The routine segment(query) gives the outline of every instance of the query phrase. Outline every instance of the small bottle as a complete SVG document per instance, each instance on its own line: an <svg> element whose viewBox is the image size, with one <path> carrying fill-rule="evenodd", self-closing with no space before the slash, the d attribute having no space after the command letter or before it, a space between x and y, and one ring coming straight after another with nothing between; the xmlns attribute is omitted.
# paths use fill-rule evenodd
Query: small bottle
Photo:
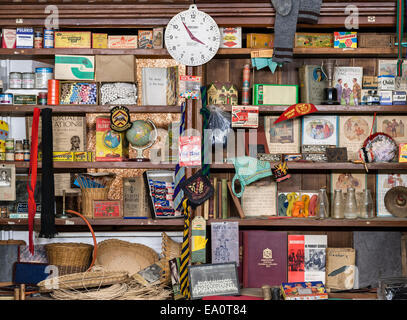
<svg viewBox="0 0 407 320"><path fill-rule="evenodd" d="M28 139L24 139L23 142L23 149L24 151L27 150L29 151L30 150L30 146L29 141Z"/></svg>
<svg viewBox="0 0 407 320"><path fill-rule="evenodd" d="M364 189L363 193L362 194L360 206L360 217L363 218L369 219L374 217L373 199L372 198L371 191L368 189Z"/></svg>
<svg viewBox="0 0 407 320"><path fill-rule="evenodd" d="M321 219L330 217L329 216L329 204L327 195L326 190L325 188L322 188L319 190L318 199L316 210L316 214L317 218L321 218Z"/></svg>
<svg viewBox="0 0 407 320"><path fill-rule="evenodd" d="M340 189L336 189L335 191L333 205L332 203L332 208L331 217L336 219L340 219L344 218L343 211L344 202L343 197L342 190Z"/></svg>
<svg viewBox="0 0 407 320"><path fill-rule="evenodd" d="M348 219L354 219L358 217L358 211L356 199L355 189L351 187L347 189L347 191L344 209L344 217Z"/></svg>

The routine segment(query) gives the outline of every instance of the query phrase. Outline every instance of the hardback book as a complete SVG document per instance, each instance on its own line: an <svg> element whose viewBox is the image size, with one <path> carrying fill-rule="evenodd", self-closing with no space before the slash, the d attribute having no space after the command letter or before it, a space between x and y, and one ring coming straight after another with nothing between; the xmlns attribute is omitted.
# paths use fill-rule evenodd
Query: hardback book
<svg viewBox="0 0 407 320"><path fill-rule="evenodd" d="M324 90L327 86L327 79L321 69L321 66L317 65L304 65L299 68L300 96L301 102L306 103L311 103L315 105L323 104L324 96Z"/></svg>
<svg viewBox="0 0 407 320"><path fill-rule="evenodd" d="M239 230L239 252L239 263L237 267L238 278L240 286L242 286L243 282L243 231L241 230Z"/></svg>
<svg viewBox="0 0 407 320"><path fill-rule="evenodd" d="M222 198L221 196L222 202L222 219L227 219L228 217L228 192L227 183L227 179L223 179L221 180L222 194Z"/></svg>
<svg viewBox="0 0 407 320"><path fill-rule="evenodd" d="M263 285L278 286L287 281L287 233L274 231L251 230L249 231L243 231L243 287L248 288L261 288Z"/></svg>
<svg viewBox="0 0 407 320"><path fill-rule="evenodd" d="M333 86L337 89L338 98L338 102L342 105L361 105L361 95L363 75L363 67L342 67L335 67L334 72L333 82Z"/></svg>
<svg viewBox="0 0 407 320"><path fill-rule="evenodd" d="M286 105L290 106L299 102L298 85L288 85L266 84L253 84L253 105Z"/></svg>
<svg viewBox="0 0 407 320"><path fill-rule="evenodd" d="M222 186L221 181L217 181L217 192L218 190L217 197L217 214L216 218L218 219L222 219Z"/></svg>
<svg viewBox="0 0 407 320"><path fill-rule="evenodd" d="M326 251L327 245L327 235L288 235L288 282L296 282L321 281L325 284Z"/></svg>
<svg viewBox="0 0 407 320"><path fill-rule="evenodd" d="M172 106L176 104L177 100L178 82L178 67L159 68L149 67L143 67L142 70L142 105L168 105Z"/></svg>
<svg viewBox="0 0 407 320"><path fill-rule="evenodd" d="M213 180L214 191L213 200L213 218L217 219L218 205L218 181L217 177L214 177Z"/></svg>
<svg viewBox="0 0 407 320"><path fill-rule="evenodd" d="M391 231L353 231L353 246L356 252L356 265L358 269L358 288L364 288L370 286L377 288L379 278L402 277L401 244L401 232Z"/></svg>
<svg viewBox="0 0 407 320"><path fill-rule="evenodd" d="M393 59L389 59L391 60L378 60L378 73L377 71L378 76L383 75L390 75L397 76L397 60ZM407 60L403 60L403 70L402 77L405 78L407 77Z"/></svg>
<svg viewBox="0 0 407 320"><path fill-rule="evenodd" d="M211 224L211 238L212 260L212 264L221 263L236 262L236 265L239 265L239 227L238 222L215 222Z"/></svg>

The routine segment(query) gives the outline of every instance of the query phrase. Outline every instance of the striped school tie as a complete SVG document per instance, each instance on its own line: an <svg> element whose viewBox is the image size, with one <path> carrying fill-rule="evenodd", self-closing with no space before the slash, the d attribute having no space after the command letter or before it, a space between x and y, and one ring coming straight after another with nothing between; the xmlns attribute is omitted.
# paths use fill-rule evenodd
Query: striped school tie
<svg viewBox="0 0 407 320"><path fill-rule="evenodd" d="M187 205L188 199L183 200L184 216L184 225L183 240L181 250L181 254L180 277L180 283L181 293L186 299L190 299L190 289L188 277L188 266L190 259L189 233L191 209L191 207Z"/></svg>
<svg viewBox="0 0 407 320"><path fill-rule="evenodd" d="M175 169L174 192L174 208L177 212L181 212L182 210L182 201L184 197L184 195L183 191L180 186L180 185L185 179L185 167L180 167L179 163L178 162ZM185 107L186 105L184 101L181 106L181 115L180 132L180 136L181 136L185 129Z"/></svg>

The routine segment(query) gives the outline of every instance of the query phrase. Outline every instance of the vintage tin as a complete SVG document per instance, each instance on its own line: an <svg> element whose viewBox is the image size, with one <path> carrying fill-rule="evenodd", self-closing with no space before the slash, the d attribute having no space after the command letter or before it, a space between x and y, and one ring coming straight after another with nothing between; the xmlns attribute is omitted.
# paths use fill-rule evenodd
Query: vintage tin
<svg viewBox="0 0 407 320"><path fill-rule="evenodd" d="M54 31L51 29L44 29L44 37L43 35L44 40L43 47L46 48L54 48Z"/></svg>
<svg viewBox="0 0 407 320"><path fill-rule="evenodd" d="M24 161L24 153L21 149L21 151L16 151L14 154L14 161Z"/></svg>
<svg viewBox="0 0 407 320"><path fill-rule="evenodd" d="M33 96L32 94L26 95L25 94L17 95L15 94L13 98L13 104L18 105L37 105L37 95L34 94Z"/></svg>
<svg viewBox="0 0 407 320"><path fill-rule="evenodd" d="M30 161L30 150L25 150L23 151L24 155L24 161Z"/></svg>
<svg viewBox="0 0 407 320"><path fill-rule="evenodd" d="M35 71L35 87L38 89L47 89L48 87L48 80L52 79L53 77L53 68L36 68Z"/></svg>
<svg viewBox="0 0 407 320"><path fill-rule="evenodd" d="M55 48L91 48L91 32L83 31L56 31L54 34L54 44Z"/></svg>
<svg viewBox="0 0 407 320"><path fill-rule="evenodd" d="M13 104L13 94L0 94L0 104L3 105L9 105Z"/></svg>
<svg viewBox="0 0 407 320"><path fill-rule="evenodd" d="M22 73L22 83L21 87L24 88L29 89L33 89L35 86L34 73L30 72L26 72Z"/></svg>
<svg viewBox="0 0 407 320"><path fill-rule="evenodd" d="M45 92L41 92L38 94L37 101L38 99L38 104L41 105L47 105L47 93Z"/></svg>
<svg viewBox="0 0 407 320"><path fill-rule="evenodd" d="M34 36L34 48L42 48L43 46L43 36L42 32L38 31L35 31Z"/></svg>
<svg viewBox="0 0 407 320"><path fill-rule="evenodd" d="M22 73L18 72L11 72L9 75L9 87L12 89L20 89L22 86Z"/></svg>
<svg viewBox="0 0 407 320"><path fill-rule="evenodd" d="M15 145L15 151L22 151L23 149L23 144L22 140L16 140Z"/></svg>
<svg viewBox="0 0 407 320"><path fill-rule="evenodd" d="M48 81L48 85L47 104L50 105L58 105L59 103L59 84L60 84L59 80L52 79Z"/></svg>
<svg viewBox="0 0 407 320"><path fill-rule="evenodd" d="M14 138L7 138L5 141L5 150L8 151L14 151Z"/></svg>
<svg viewBox="0 0 407 320"><path fill-rule="evenodd" d="M0 151L0 161L5 161L6 157L6 152L2 151L1 153Z"/></svg>
<svg viewBox="0 0 407 320"><path fill-rule="evenodd" d="M6 151L5 154L5 161L14 161L14 151Z"/></svg>

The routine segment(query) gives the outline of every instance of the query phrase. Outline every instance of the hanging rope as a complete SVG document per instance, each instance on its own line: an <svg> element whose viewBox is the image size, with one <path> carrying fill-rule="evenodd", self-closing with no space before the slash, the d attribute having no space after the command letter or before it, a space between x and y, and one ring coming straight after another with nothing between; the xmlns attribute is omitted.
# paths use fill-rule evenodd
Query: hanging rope
<svg viewBox="0 0 407 320"><path fill-rule="evenodd" d="M190 258L189 234L191 208L188 203L188 199L183 200L184 216L184 225L183 240L181 250L180 274L180 289L181 293L186 299L190 299L190 289L188 277L188 266Z"/></svg>

